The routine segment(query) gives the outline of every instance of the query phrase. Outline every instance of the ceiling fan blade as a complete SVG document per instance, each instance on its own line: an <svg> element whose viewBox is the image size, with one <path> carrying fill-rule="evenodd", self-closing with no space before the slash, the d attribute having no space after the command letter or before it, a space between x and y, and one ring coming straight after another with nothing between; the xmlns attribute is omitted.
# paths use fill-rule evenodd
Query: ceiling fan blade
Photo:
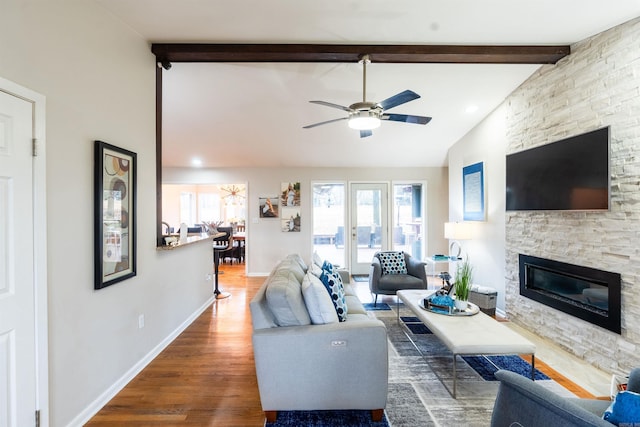
<svg viewBox="0 0 640 427"><path fill-rule="evenodd" d="M368 137L373 135L371 134L373 134L371 130L360 130L360 137L363 138Z"/></svg>
<svg viewBox="0 0 640 427"><path fill-rule="evenodd" d="M340 109L349 112L352 110L349 107L343 106L336 104L324 101L319 101L313 100L315 101L308 101L311 103L322 105L334 108Z"/></svg>
<svg viewBox="0 0 640 427"><path fill-rule="evenodd" d="M379 103L382 106L383 110L387 110L416 99L420 98L420 95L410 90L406 90L384 100Z"/></svg>
<svg viewBox="0 0 640 427"><path fill-rule="evenodd" d="M380 118L383 120L395 121L408 123L425 125L431 121L431 117L420 116L400 114L385 114Z"/></svg>
<svg viewBox="0 0 640 427"><path fill-rule="evenodd" d="M334 119L317 123L309 125L302 127L305 129L307 129L322 125L331 123L348 119L348 117L344 117L342 118Z"/></svg>

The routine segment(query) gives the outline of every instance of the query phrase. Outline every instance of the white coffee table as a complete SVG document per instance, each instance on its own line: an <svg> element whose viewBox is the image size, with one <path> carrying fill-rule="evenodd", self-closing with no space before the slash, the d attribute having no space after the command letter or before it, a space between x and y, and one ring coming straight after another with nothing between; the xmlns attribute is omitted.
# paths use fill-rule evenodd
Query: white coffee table
<svg viewBox="0 0 640 427"><path fill-rule="evenodd" d="M532 363L531 378L534 379L535 367L535 345L508 327L485 314L480 312L472 316L454 316L430 312L420 307L420 301L433 294L436 290L399 290L397 294L398 300L403 302L446 346L453 354L453 389L452 396L456 399L456 361L458 355L491 355L526 354L532 356Z"/></svg>

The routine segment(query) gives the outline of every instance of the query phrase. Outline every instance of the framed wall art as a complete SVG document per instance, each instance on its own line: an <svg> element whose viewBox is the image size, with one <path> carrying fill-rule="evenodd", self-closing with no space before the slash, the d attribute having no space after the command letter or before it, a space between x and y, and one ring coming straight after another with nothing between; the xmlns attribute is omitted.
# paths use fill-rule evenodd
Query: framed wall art
<svg viewBox="0 0 640 427"><path fill-rule="evenodd" d="M273 197L259 197L259 218L279 218L279 213L278 196Z"/></svg>
<svg viewBox="0 0 640 427"><path fill-rule="evenodd" d="M101 289L136 275L136 153L117 147L101 141L95 141L94 198L94 252L95 274L94 289Z"/></svg>
<svg viewBox="0 0 640 427"><path fill-rule="evenodd" d="M283 232L300 232L301 220L300 211L300 207L282 207L281 224Z"/></svg>
<svg viewBox="0 0 640 427"><path fill-rule="evenodd" d="M282 182L281 185L281 203L280 203L282 207L299 207L301 202L300 197L300 182Z"/></svg>
<svg viewBox="0 0 640 427"><path fill-rule="evenodd" d="M485 221L484 171L483 162L479 162L465 167L463 167L463 218L466 222L468 220L475 221Z"/></svg>

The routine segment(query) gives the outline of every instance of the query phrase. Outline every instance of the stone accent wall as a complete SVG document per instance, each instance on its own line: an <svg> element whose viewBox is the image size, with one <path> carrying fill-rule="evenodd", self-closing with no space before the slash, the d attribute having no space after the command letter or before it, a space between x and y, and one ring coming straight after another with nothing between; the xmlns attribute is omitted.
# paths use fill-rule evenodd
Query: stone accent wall
<svg viewBox="0 0 640 427"><path fill-rule="evenodd" d="M608 372L625 372L640 364L640 18L627 23L573 45L572 53L557 64L544 66L529 79L506 100L508 154L607 126L611 126L611 208L609 212L507 212L505 220L506 234L506 311L511 320L551 340L592 364ZM622 335L616 334L519 295L518 259L520 253L621 273L622 279Z"/></svg>

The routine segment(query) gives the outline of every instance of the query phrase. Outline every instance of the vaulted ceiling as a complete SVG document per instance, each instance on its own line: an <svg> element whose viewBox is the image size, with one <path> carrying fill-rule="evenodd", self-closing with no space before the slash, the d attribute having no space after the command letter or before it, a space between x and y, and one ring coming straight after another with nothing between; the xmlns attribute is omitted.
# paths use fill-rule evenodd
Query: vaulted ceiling
<svg viewBox="0 0 640 427"><path fill-rule="evenodd" d="M306 130L303 126L344 116L345 111L307 102L317 99L345 106L363 100L362 65L355 60L319 62L253 62L252 58L220 62L181 62L174 57L169 70L163 72L163 166L188 168L194 158L201 158L204 167L279 166L445 166L448 149L504 100L508 95L539 68L539 64L388 63L371 52L372 56L372 62L367 68L367 101L379 101L409 88L422 97L395 108L391 112L434 117L426 126L384 121L371 137L362 138L343 121ZM640 0L605 2L598 0L529 1L513 0L473 1L400 0L392 2L377 0L327 1L323 2L240 0L215 1L199 0L95 0L151 43L384 45L507 46L567 46L640 15Z"/></svg>

